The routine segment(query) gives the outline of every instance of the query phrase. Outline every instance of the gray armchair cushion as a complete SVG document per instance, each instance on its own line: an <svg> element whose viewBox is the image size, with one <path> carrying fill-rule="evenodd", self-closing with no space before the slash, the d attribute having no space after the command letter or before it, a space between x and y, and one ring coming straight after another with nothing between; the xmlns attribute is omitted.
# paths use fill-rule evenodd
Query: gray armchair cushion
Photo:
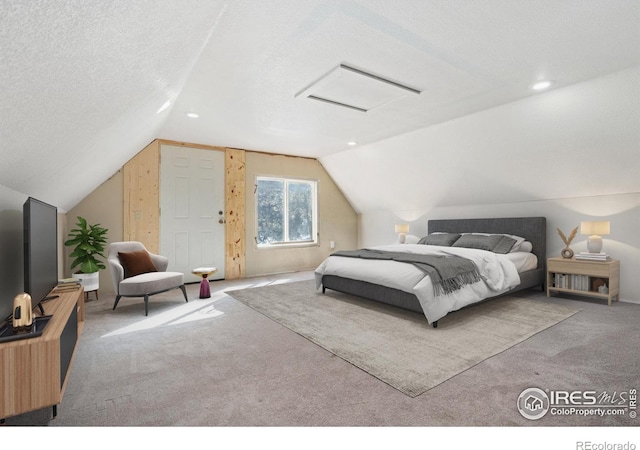
<svg viewBox="0 0 640 450"><path fill-rule="evenodd" d="M129 296L136 295L129 292L139 292L143 290L142 286L137 290L132 287L141 275L137 275L129 278L125 278L125 270L117 254L143 251L147 252L153 264L157 269L157 276L156 280L166 280L166 284L171 284L170 288L179 286L183 284L183 273L178 273L181 278L179 282L175 276L176 272L166 272L168 265L168 258L149 252L142 243L136 241L112 242L108 247L107 260L111 271L114 290L117 295L124 295ZM145 288L157 286L148 284L154 277L141 279ZM122 284L125 280L128 281L124 289L127 293L123 292ZM165 289L156 289L145 293L157 292ZM164 286L164 281L160 285ZM166 276L160 274L168 274Z"/></svg>
<svg viewBox="0 0 640 450"><path fill-rule="evenodd" d="M184 283L184 275L180 272L167 272L168 261L166 257L148 252L142 243L135 241L128 241L124 242L115 242L108 245L107 258L112 275L116 296L113 308L115 310L121 297L144 297L145 315L148 315L149 296L172 289L178 288L182 291L184 298L188 303L188 299ZM137 270L138 274L133 275ZM130 263L128 268L126 263ZM130 267L132 262L134 267Z"/></svg>
<svg viewBox="0 0 640 450"><path fill-rule="evenodd" d="M150 272L127 278L120 282L119 287L119 295L126 296L142 296L146 294L161 292L177 287L183 284L183 274L179 272Z"/></svg>

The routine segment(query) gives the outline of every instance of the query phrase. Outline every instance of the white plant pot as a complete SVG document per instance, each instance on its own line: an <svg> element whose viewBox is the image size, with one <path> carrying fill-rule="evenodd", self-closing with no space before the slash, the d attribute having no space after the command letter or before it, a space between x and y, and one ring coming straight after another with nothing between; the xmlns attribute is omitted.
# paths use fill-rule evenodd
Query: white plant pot
<svg viewBox="0 0 640 450"><path fill-rule="evenodd" d="M93 291L98 290L99 286L99 272L95 272L93 273L76 273L72 274L73 278L77 279L81 284L85 292Z"/></svg>

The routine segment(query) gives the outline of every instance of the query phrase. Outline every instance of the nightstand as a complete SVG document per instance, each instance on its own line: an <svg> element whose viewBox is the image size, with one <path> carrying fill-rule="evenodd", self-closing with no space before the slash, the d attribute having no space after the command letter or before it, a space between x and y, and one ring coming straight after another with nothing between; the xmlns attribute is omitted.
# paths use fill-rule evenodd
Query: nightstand
<svg viewBox="0 0 640 450"><path fill-rule="evenodd" d="M613 259L602 261L589 261L554 257L547 259L547 298L554 292L588 296L607 300L610 307L613 298L619 301L619 283L620 261ZM607 285L608 292L604 293L599 292L598 287Z"/></svg>

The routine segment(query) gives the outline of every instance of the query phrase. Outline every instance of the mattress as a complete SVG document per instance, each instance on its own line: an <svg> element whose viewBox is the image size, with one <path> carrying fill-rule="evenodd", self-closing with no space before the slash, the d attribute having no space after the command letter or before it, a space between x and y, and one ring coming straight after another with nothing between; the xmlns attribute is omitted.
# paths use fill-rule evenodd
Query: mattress
<svg viewBox="0 0 640 450"><path fill-rule="evenodd" d="M536 268L538 263L538 259L536 255L532 253L526 252L515 252L513 253L509 253L504 255L507 259L513 263L516 269L519 274Z"/></svg>

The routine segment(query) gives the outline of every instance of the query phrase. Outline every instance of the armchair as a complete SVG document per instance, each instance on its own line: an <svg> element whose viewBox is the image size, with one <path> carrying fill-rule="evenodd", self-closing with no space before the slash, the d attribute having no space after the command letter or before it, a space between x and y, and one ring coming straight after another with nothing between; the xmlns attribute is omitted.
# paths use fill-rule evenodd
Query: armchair
<svg viewBox="0 0 640 450"><path fill-rule="evenodd" d="M114 289L116 296L113 311L122 297L143 297L145 306L145 316L148 315L149 296L176 288L180 288L186 301L188 301L183 279L184 275L180 272L167 272L168 261L166 257L149 252L142 243L133 241L115 242L108 245L107 259L111 272Z"/></svg>

